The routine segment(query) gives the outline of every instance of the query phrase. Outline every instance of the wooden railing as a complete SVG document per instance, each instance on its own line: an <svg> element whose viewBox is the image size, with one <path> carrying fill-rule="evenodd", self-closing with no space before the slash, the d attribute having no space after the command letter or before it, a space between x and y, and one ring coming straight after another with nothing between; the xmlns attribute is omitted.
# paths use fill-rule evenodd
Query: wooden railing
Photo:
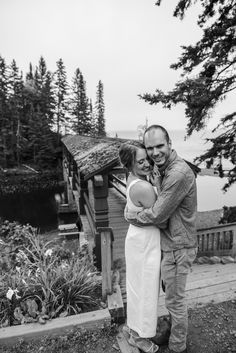
<svg viewBox="0 0 236 353"><path fill-rule="evenodd" d="M109 176L109 187L113 187L114 188L126 199L126 192L125 194L126 186L126 182L125 182L118 177L112 173L110 173Z"/></svg>
<svg viewBox="0 0 236 353"><path fill-rule="evenodd" d="M200 229L197 230L198 244L199 251L198 252L198 256L221 256L225 255L236 256L236 223L227 223L229 224L218 225L210 228Z"/></svg>

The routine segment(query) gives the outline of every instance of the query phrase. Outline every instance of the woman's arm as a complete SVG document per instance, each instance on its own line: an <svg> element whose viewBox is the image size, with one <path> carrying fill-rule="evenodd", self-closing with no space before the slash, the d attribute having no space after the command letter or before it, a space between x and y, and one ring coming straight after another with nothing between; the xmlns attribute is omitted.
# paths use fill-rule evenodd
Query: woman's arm
<svg viewBox="0 0 236 353"><path fill-rule="evenodd" d="M130 188L129 195L132 201L136 206L140 206L144 208L149 208L153 206L157 198L157 196L153 186L149 183L145 181L140 181L136 183Z"/></svg>

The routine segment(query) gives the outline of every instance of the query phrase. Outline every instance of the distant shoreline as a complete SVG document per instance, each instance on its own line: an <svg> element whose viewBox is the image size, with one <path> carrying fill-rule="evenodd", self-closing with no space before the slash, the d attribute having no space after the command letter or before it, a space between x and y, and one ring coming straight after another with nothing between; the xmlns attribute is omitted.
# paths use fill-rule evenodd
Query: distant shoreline
<svg viewBox="0 0 236 353"><path fill-rule="evenodd" d="M219 177L219 173L216 169L212 168L201 168L201 170L198 174L198 175L203 176L208 176Z"/></svg>

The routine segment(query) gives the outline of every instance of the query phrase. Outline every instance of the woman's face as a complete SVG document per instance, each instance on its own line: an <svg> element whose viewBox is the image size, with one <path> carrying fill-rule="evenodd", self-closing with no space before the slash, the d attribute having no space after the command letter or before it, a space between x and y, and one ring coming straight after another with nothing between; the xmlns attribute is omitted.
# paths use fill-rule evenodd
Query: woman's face
<svg viewBox="0 0 236 353"><path fill-rule="evenodd" d="M147 154L145 149L139 148L137 148L136 155L134 163L132 170L133 174L139 177L143 178L150 174L151 167L149 162L147 158Z"/></svg>

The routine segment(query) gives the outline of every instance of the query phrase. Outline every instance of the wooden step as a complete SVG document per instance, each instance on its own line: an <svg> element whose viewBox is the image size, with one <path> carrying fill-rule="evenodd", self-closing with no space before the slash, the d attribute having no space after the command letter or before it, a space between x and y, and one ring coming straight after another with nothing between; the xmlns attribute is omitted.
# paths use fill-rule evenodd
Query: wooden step
<svg viewBox="0 0 236 353"><path fill-rule="evenodd" d="M75 223L71 223L73 224L60 224L58 227L59 231L61 232L65 231L63 232L71 231L75 229L77 229L77 227Z"/></svg>

